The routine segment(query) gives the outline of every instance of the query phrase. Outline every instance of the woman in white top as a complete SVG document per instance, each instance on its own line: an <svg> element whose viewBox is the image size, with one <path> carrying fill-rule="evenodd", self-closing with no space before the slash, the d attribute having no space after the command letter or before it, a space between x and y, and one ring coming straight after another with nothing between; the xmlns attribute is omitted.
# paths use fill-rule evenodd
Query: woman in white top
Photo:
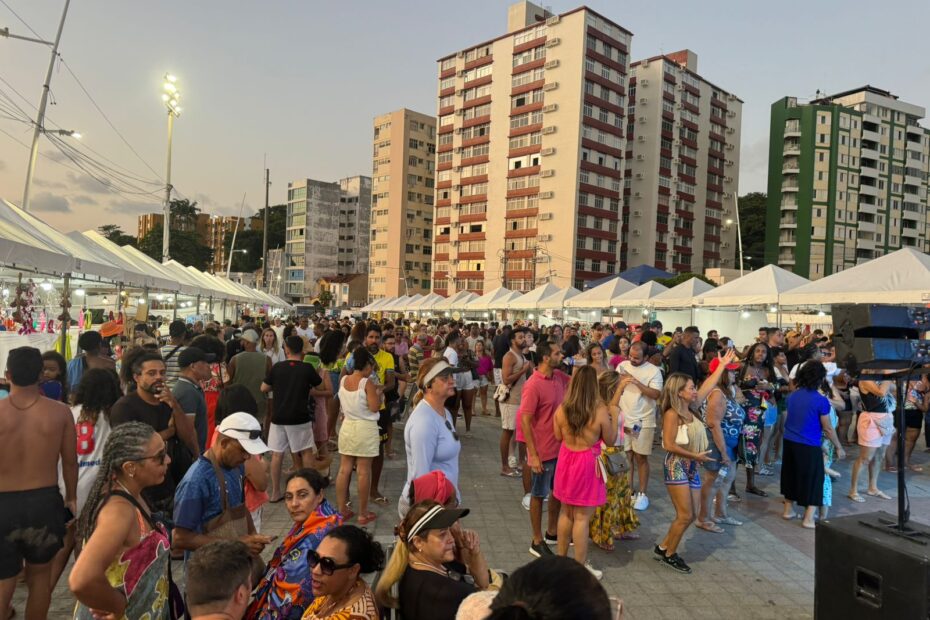
<svg viewBox="0 0 930 620"><path fill-rule="evenodd" d="M348 489L353 467L357 469L358 498L359 502L359 525L365 525L375 520L378 515L368 511L371 477L371 466L373 458L378 456L380 439L378 423L383 387L369 380L375 368L375 361L370 352L363 347L358 347L347 360L345 369L348 374L340 379L339 402L344 420L338 436L338 450L341 456L336 485L338 507L346 522L355 515L348 508Z"/></svg>
<svg viewBox="0 0 930 620"><path fill-rule="evenodd" d="M269 357L273 365L286 359L286 355L280 344L276 331L270 327L266 327L262 332L259 348L259 350Z"/></svg>
<svg viewBox="0 0 930 620"><path fill-rule="evenodd" d="M93 368L85 371L73 396L72 414L75 420L77 441L78 480L77 485L77 515L81 513L96 479L101 463L104 447L112 429L109 422L110 407L123 396L118 375L111 369ZM73 528L68 528L63 547L56 555L52 562L52 571L53 583L57 583L75 546L74 532ZM59 463L59 487L64 495L64 486Z"/></svg>

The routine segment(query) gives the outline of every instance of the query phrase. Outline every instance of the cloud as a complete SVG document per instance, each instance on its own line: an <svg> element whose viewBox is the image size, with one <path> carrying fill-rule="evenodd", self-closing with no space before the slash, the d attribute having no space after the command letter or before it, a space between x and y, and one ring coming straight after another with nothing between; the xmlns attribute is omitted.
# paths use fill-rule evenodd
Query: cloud
<svg viewBox="0 0 930 620"><path fill-rule="evenodd" d="M39 178L35 178L33 182L34 186L52 189L63 189L67 187L65 183L58 181L53 181Z"/></svg>
<svg viewBox="0 0 930 620"><path fill-rule="evenodd" d="M147 213L162 212L162 205L157 203L143 202L113 202L105 207L107 211L124 215L134 216Z"/></svg>
<svg viewBox="0 0 930 620"><path fill-rule="evenodd" d="M72 173L68 173L67 177L70 185L75 189L79 189L89 193L97 193L95 194L109 193L110 183L104 179L104 183L88 175L79 175Z"/></svg>
<svg viewBox="0 0 930 620"><path fill-rule="evenodd" d="M739 191L743 194L753 191L766 192L767 185L769 145L767 137L756 140L744 146L740 154L740 186Z"/></svg>
<svg viewBox="0 0 930 620"><path fill-rule="evenodd" d="M36 211L47 212L70 212L71 210L67 199L47 192L38 194L32 199L31 204L32 209Z"/></svg>
<svg viewBox="0 0 930 620"><path fill-rule="evenodd" d="M71 197L71 201L75 204L88 205L95 205L99 204L99 201L89 196L83 195L76 195Z"/></svg>
<svg viewBox="0 0 930 620"><path fill-rule="evenodd" d="M7 166L5 162L6 161L0 160L0 171L6 170Z"/></svg>

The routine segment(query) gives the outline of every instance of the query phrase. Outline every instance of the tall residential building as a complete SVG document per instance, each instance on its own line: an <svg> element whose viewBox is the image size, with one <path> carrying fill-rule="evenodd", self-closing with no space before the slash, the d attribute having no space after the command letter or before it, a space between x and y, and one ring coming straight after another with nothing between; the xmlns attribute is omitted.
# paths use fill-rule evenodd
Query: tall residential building
<svg viewBox="0 0 930 620"><path fill-rule="evenodd" d="M374 118L370 270L368 290L368 301L389 297L429 293L430 287L435 177L436 118L406 109L402 109Z"/></svg>
<svg viewBox="0 0 930 620"><path fill-rule="evenodd" d="M252 220L235 216L210 216L207 228L207 244L214 250L211 272L224 274L229 264L229 246L227 240L227 234L231 234L238 227L238 234L248 229Z"/></svg>
<svg viewBox="0 0 930 620"><path fill-rule="evenodd" d="M288 183L288 200L283 293L287 299L296 303L309 303L318 295L320 278L350 273L367 272L368 254L368 229L370 225L370 212L371 178L357 175L334 183L307 179Z"/></svg>
<svg viewBox="0 0 930 620"><path fill-rule="evenodd" d="M433 291L446 294L466 289L480 294L501 285L525 292L542 283L581 286L584 282L615 272L619 258L619 231L629 45L633 34L584 6L557 16L524 0L509 7L507 33L441 58L438 62L438 98L436 200L433 257Z"/></svg>
<svg viewBox="0 0 930 620"><path fill-rule="evenodd" d="M928 240L927 177L930 156L930 132L917 124L925 114L924 108L904 102L889 92L868 86L803 103L789 96L772 104L771 119L767 216L766 223L766 260L810 279L823 277L906 246L926 252L930 249Z"/></svg>
<svg viewBox="0 0 930 620"><path fill-rule="evenodd" d="M739 170L741 112L742 102L734 95L709 82L697 73L697 57L690 49L634 62L631 66L621 252L621 270L646 263L668 271L702 273L706 268L735 267L736 226L726 223L734 218ZM608 160L598 165L615 165L620 162Z"/></svg>

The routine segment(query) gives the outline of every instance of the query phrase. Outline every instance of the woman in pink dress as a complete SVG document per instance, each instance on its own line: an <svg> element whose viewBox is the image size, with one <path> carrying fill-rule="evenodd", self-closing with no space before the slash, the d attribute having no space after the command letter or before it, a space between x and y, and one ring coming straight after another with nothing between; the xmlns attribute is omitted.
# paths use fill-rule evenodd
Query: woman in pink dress
<svg viewBox="0 0 930 620"><path fill-rule="evenodd" d="M613 445L619 428L607 405L600 399L597 372L592 366L583 366L574 373L566 398L554 416L554 431L556 439L562 441L555 472L553 495L562 503L558 523L558 555L567 555L570 542L574 544L576 561L585 565L599 580L603 574L586 563L590 521L595 509L606 502L606 475L598 458L603 444Z"/></svg>

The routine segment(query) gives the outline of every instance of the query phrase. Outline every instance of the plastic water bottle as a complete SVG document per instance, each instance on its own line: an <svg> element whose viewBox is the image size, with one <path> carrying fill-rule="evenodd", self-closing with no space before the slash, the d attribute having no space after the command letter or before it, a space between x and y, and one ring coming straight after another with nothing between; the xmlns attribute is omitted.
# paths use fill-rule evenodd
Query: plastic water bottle
<svg viewBox="0 0 930 620"><path fill-rule="evenodd" d="M641 429L641 425L638 423L634 423L632 430L634 435L638 435Z"/></svg>
<svg viewBox="0 0 930 620"><path fill-rule="evenodd" d="M728 466L724 466L719 469L718 479L726 479L728 475L729 470Z"/></svg>

